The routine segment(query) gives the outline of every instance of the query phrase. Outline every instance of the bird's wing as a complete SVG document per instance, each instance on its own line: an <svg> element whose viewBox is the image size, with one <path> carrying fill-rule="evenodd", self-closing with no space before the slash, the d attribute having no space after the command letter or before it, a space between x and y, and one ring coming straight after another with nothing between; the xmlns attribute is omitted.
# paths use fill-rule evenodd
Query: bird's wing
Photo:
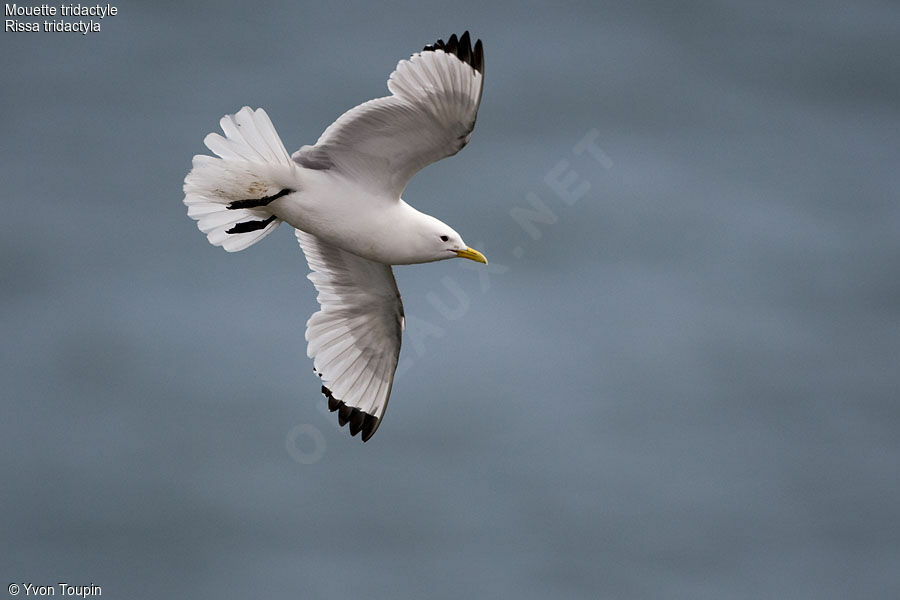
<svg viewBox="0 0 900 600"><path fill-rule="evenodd" d="M387 405L399 356L404 319L400 295L390 266L365 259L328 244L313 235L297 230L296 235L312 272L308 276L319 293L317 299L322 308L307 321L308 356L314 360L314 369L321 378L329 409L337 412L341 427L349 422L351 436L361 432L365 442L374 434L380 423Z"/></svg>
<svg viewBox="0 0 900 600"><path fill-rule="evenodd" d="M454 33L445 44L442 39L399 63L387 82L392 95L368 101L346 112L327 128L314 146L305 146L293 154L293 160L307 168L326 170L335 169L369 189L398 198L413 175L427 165L457 153L470 140L482 94L484 63L483 48L479 39L472 48L469 35L466 31L458 40Z"/></svg>

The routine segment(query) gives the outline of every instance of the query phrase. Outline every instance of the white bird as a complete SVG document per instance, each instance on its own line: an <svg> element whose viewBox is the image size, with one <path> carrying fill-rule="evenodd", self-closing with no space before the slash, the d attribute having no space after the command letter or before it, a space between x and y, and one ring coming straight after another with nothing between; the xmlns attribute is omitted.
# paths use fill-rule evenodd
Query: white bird
<svg viewBox="0 0 900 600"><path fill-rule="evenodd" d="M292 226L312 272L308 276L317 289L320 308L306 323L306 341L331 412L337 410L340 426L349 423L351 436L361 432L363 442L372 437L382 420L391 391L405 325L403 306L390 265L422 263L460 257L488 264L483 254L468 247L453 228L407 204L400 196L413 175L427 165L457 153L471 138L482 94L484 62L481 40L472 45L467 31L460 38L453 34L446 43L440 40L399 63L386 84L392 95L368 101L347 111L325 130L314 146L303 146L290 157L264 109L245 108L220 120L225 137L211 132L203 142L217 157L196 155L184 185L184 203L209 242L230 252L243 250L272 232L283 221Z"/></svg>

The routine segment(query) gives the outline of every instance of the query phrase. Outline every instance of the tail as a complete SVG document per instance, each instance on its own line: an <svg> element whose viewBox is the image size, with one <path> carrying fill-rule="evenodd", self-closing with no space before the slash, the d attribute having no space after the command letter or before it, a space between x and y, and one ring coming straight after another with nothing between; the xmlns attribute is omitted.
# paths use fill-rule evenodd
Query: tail
<svg viewBox="0 0 900 600"><path fill-rule="evenodd" d="M219 122L226 137L211 132L203 143L220 158L203 155L194 156L192 169L185 179L184 188L188 216L198 221L198 228L207 235L209 242L230 252L242 250L262 239L276 228L281 221L266 207L274 200L297 190L297 170L265 111L261 108L254 111L245 106L234 115L227 115Z"/></svg>

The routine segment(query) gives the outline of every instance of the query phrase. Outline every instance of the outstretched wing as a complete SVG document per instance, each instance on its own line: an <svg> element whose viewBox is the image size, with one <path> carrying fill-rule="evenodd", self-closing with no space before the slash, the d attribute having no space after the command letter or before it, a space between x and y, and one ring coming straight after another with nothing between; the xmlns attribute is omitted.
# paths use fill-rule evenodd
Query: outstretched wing
<svg viewBox="0 0 900 600"><path fill-rule="evenodd" d="M350 424L350 433L354 436L361 431L364 442L373 436L380 423L387 405L399 356L404 319L400 295L390 266L362 258L325 243L313 235L297 230L296 235L312 272L308 276L319 293L317 299L322 308L307 321L308 356L314 360L314 369L321 378L330 411L337 411L340 425Z"/></svg>
<svg viewBox="0 0 900 600"><path fill-rule="evenodd" d="M326 129L314 146L304 146L293 155L293 160L307 169L336 169L367 188L398 198L413 175L427 165L457 153L470 140L482 94L484 63L483 48L479 39L472 48L469 35L466 31L458 40L454 33L446 44L440 40L399 63L387 82L391 96L371 100L347 111Z"/></svg>

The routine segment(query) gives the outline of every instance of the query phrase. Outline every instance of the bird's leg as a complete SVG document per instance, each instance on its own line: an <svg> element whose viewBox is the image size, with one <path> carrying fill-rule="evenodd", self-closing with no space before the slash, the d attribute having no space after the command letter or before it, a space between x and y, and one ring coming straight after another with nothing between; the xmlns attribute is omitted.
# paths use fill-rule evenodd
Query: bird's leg
<svg viewBox="0 0 900 600"><path fill-rule="evenodd" d="M255 208L264 207L273 201L286 195L293 193L295 190L287 188L284 188L276 194L257 199L247 199L234 201L228 204L227 208L232 210L236 209Z"/></svg>

